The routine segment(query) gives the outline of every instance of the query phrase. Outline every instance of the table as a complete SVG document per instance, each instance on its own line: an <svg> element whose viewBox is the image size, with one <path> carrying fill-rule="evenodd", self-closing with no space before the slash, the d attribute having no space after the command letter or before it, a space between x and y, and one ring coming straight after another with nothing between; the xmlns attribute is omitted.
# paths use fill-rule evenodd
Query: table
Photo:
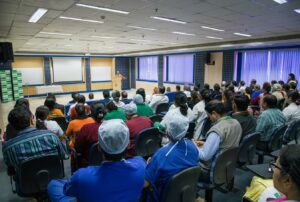
<svg viewBox="0 0 300 202"><path fill-rule="evenodd" d="M61 85L51 85L47 86L37 86L36 88L37 94L41 94L54 93L62 93L63 91L63 89Z"/></svg>
<svg viewBox="0 0 300 202"><path fill-rule="evenodd" d="M271 172L269 167L269 163L267 163L265 164L249 165L246 166L249 170L260 177L264 178L265 179L272 179L272 177L273 173Z"/></svg>

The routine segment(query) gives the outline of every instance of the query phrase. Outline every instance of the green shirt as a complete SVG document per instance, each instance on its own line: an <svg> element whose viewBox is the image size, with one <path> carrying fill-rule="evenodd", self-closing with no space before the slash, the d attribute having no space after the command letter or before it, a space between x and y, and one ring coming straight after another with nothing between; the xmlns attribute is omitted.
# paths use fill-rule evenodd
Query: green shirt
<svg viewBox="0 0 300 202"><path fill-rule="evenodd" d="M104 120L119 119L123 120L125 122L127 120L125 115L124 110L120 109L116 109L118 110L114 110L111 112L107 113L105 117L104 116Z"/></svg>
<svg viewBox="0 0 300 202"><path fill-rule="evenodd" d="M145 104L137 104L137 114L140 116L144 116L148 117L153 116L153 111L151 107L149 105Z"/></svg>

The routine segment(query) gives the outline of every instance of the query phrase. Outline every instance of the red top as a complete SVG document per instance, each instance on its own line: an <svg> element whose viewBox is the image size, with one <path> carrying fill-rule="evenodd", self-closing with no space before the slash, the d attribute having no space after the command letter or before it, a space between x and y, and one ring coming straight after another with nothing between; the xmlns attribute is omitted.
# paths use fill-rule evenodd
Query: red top
<svg viewBox="0 0 300 202"><path fill-rule="evenodd" d="M127 127L129 128L130 136L130 140L126 153L126 157L131 157L135 156L135 150L134 152L135 146L135 138L138 133L144 129L149 128L152 126L152 122L148 117L140 116L135 118L134 118L127 121L126 122Z"/></svg>
<svg viewBox="0 0 300 202"><path fill-rule="evenodd" d="M75 146L76 152L80 153L81 155L81 161L77 163L79 163L79 167L84 167L88 166L89 149L94 143L98 142L98 130L101 124L96 122L94 123L92 123L84 125L81 129L77 137L76 138Z"/></svg>

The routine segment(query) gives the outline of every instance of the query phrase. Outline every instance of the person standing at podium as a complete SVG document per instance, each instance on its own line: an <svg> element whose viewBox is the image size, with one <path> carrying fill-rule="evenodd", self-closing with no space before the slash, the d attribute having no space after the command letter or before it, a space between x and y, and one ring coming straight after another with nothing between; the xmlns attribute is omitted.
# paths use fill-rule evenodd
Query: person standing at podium
<svg viewBox="0 0 300 202"><path fill-rule="evenodd" d="M128 79L126 77L122 75L118 70L117 72L114 79L113 80L113 90L117 90L121 91L122 89L122 80Z"/></svg>

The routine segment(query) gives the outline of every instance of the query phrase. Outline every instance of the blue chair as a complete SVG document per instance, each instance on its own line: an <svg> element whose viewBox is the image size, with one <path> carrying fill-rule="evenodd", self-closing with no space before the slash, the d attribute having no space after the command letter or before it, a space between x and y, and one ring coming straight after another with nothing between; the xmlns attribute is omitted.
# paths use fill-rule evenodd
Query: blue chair
<svg viewBox="0 0 300 202"><path fill-rule="evenodd" d="M169 103L174 102L175 98L175 96L176 92L168 92L170 93L165 93L165 94L169 99Z"/></svg>

